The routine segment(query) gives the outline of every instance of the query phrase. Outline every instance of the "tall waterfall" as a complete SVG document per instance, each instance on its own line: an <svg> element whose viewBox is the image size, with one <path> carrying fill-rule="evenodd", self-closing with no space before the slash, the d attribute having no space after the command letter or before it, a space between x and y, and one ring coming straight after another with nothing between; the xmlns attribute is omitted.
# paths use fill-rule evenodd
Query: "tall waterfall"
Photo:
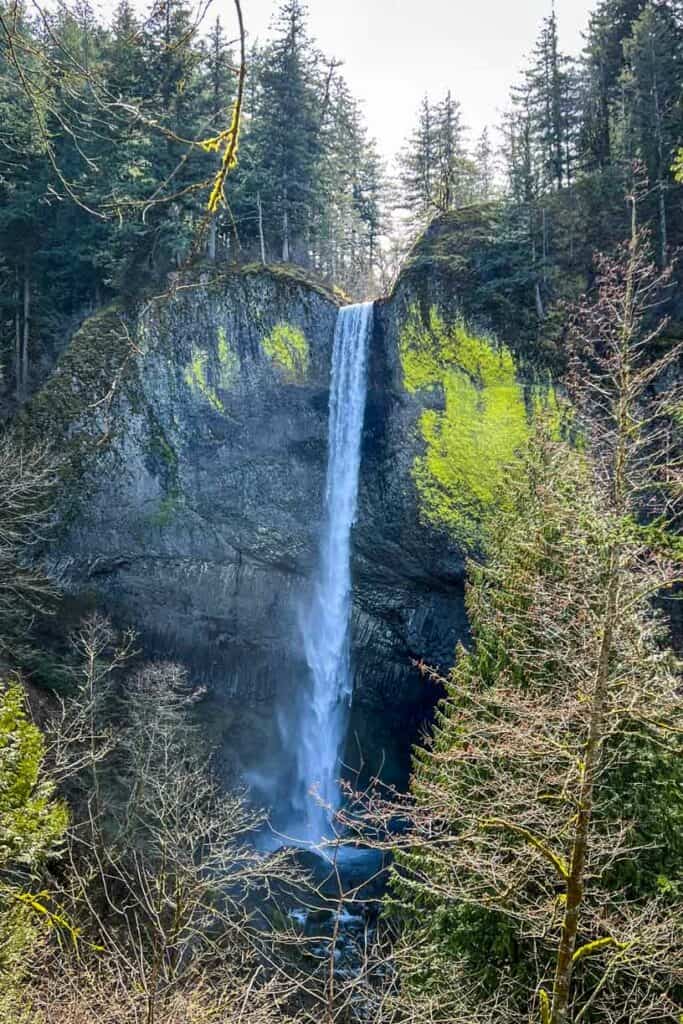
<svg viewBox="0 0 683 1024"><path fill-rule="evenodd" d="M320 803L336 808L340 800L338 779L352 693L349 635L351 603L351 581L350 552L351 530L356 515L361 441L366 395L366 376L368 341L372 326L373 303L341 307L336 324L333 349L329 414L328 452L323 529L318 563L310 606L302 618L302 637L310 678L302 720L298 751L296 808L299 815L297 830L304 839L316 841L329 832L329 814ZM313 786L319 799L309 795Z"/></svg>

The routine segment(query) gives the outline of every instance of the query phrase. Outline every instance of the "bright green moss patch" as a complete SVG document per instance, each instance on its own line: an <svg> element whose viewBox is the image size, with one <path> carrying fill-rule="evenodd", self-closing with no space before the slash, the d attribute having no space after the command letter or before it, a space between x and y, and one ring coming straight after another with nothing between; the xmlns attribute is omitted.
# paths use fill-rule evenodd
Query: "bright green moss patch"
<svg viewBox="0 0 683 1024"><path fill-rule="evenodd" d="M438 387L443 395L444 411L426 409L419 418L419 431L425 448L414 462L413 473L420 499L422 514L429 523L445 528L467 547L476 546L481 536L482 523L502 491L507 467L528 439L532 413L556 404L554 396L537 389L532 396L531 407L526 404L524 388L517 379L515 363L510 350L473 333L462 323L447 325L434 308L430 311L428 323L424 323L417 309L412 308L400 336L400 352L404 385L409 392Z"/></svg>
<svg viewBox="0 0 683 1024"><path fill-rule="evenodd" d="M223 405L217 394L216 390L208 383L207 372L208 355L205 350L194 349L191 360L184 369L184 380L192 391L206 399L213 408L220 412L223 412Z"/></svg>
<svg viewBox="0 0 683 1024"><path fill-rule="evenodd" d="M217 389L228 390L233 386L239 375L240 369L240 359L230 346L225 328L220 325L217 329L216 356L218 357L211 360L207 351L198 347L193 347L191 359L184 369L184 379L192 391L205 399L216 411L225 412L224 405L219 396Z"/></svg>
<svg viewBox="0 0 683 1024"><path fill-rule="evenodd" d="M309 368L310 357L308 340L300 329L284 323L279 323L273 329L261 342L264 352L281 373L290 381L301 383L306 379Z"/></svg>

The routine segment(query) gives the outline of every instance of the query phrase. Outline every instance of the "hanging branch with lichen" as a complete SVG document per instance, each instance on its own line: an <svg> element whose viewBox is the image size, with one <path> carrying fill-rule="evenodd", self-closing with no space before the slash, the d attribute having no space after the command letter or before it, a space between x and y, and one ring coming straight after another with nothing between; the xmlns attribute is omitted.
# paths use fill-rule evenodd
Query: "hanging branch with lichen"
<svg viewBox="0 0 683 1024"><path fill-rule="evenodd" d="M207 208L214 214L223 201L225 181L229 172L236 166L238 139L243 106L246 71L246 34L239 0L234 0L239 25L240 59L237 94L228 128L212 137L204 137L208 122L200 126L198 136L188 138L164 124L160 117L148 115L140 104L125 100L112 92L103 78L85 65L73 49L55 29L50 17L37 0L31 0L39 23L53 49L52 54L38 47L19 22L15 3L8 12L0 11L0 51L16 77L16 84L30 104L42 150L66 197L90 215L102 220L121 218L126 209L140 209L144 220L151 208L173 202L211 187ZM60 96L68 98L68 111L75 112L83 89L101 117L125 125L141 125L151 133L182 147L184 151L177 164L150 195L138 198L118 197L105 201L93 201L86 184L99 176L99 169L95 160L88 156L83 141L92 141L92 118L71 120L50 97L49 82L59 81ZM166 190L193 154L199 151L222 153L221 166L216 176L203 177L170 192ZM69 139L86 169L86 176L77 181L66 173L59 160L53 140L61 135ZM207 3L201 3L191 28L170 49L186 46L199 27L208 7ZM49 128L48 119L54 120L58 133ZM55 198L61 198L50 186Z"/></svg>
<svg viewBox="0 0 683 1024"><path fill-rule="evenodd" d="M222 153L221 164L214 180L213 186L208 202L208 212L214 216L225 202L225 182L230 172L236 165L246 74L246 38L240 0L234 0L239 25L240 47L240 63L238 73L237 93L233 106L229 128L215 136L198 143L203 150L210 153Z"/></svg>

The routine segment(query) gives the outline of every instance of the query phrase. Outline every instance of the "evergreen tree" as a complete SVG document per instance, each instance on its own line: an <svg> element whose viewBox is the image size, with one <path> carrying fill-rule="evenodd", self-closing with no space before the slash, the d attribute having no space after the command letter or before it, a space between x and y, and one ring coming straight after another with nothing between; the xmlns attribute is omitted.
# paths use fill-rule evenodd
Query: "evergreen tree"
<svg viewBox="0 0 683 1024"><path fill-rule="evenodd" d="M274 39L261 54L257 94L249 128L252 187L253 197L260 196L265 235L271 249L285 261L295 259L308 263L308 228L320 209L320 193L317 172L321 149L321 96L316 71L316 56L306 32L305 9L300 0L285 0L276 18Z"/></svg>
<svg viewBox="0 0 683 1024"><path fill-rule="evenodd" d="M495 177L494 154L489 135L488 128L484 128L478 140L473 153L473 159L475 178L475 190L476 198L486 201L491 199L494 193Z"/></svg>
<svg viewBox="0 0 683 1024"><path fill-rule="evenodd" d="M400 172L402 191L401 206L409 212L409 222L413 229L423 227L434 216L470 202L476 194L476 164L466 152L460 106L449 90L441 101L433 105L425 95L419 111L417 126L407 143L400 164Z"/></svg>
<svg viewBox="0 0 683 1024"><path fill-rule="evenodd" d="M542 171L537 147L535 143L534 125L528 88L521 86L513 95L515 106L513 111L506 117L503 128L505 142L503 152L507 173L511 219L517 225L516 229L524 239L530 275L533 280L533 300L538 320L542 320L545 313L545 305L542 290L542 276L539 249L544 252L543 240L539 241L539 227L542 190Z"/></svg>
<svg viewBox="0 0 683 1024"><path fill-rule="evenodd" d="M557 20L554 11L550 17L545 19L533 53L533 63L526 73L528 105L532 116L534 136L539 149L541 163L547 183L558 189L571 181L574 159L575 125L574 115L575 101L574 79L571 62L559 49Z"/></svg>
<svg viewBox="0 0 683 1024"><path fill-rule="evenodd" d="M161 126L163 139L156 144L154 157L155 175L158 183L147 219L152 230L148 239L153 265L164 269L180 263L189 250L197 218L201 215L201 185L207 186L212 162L208 155L188 148L188 144L201 135L199 120L202 104L200 68L201 54L195 43L197 30L191 9L185 0L166 0L163 4L154 3L144 23L143 36L146 72L143 88L143 96L146 109L157 113Z"/></svg>
<svg viewBox="0 0 683 1024"><path fill-rule="evenodd" d="M209 133L220 130L232 108L235 95L235 69L233 63L233 55L228 45L226 35L219 17L211 27L204 48L205 54L203 64L203 106ZM222 216L213 216L209 227L208 252L210 259L215 260L217 253L217 241L219 233L225 234ZM216 154L216 165L221 161Z"/></svg>
<svg viewBox="0 0 683 1024"><path fill-rule="evenodd" d="M407 142L400 163L400 173L402 189L402 204L409 212L412 226L424 225L434 215L435 171L437 160L437 150L435 113L426 94L422 100L415 129Z"/></svg>
<svg viewBox="0 0 683 1024"><path fill-rule="evenodd" d="M636 156L642 161L649 183L655 188L659 239L659 259L661 267L667 265L669 244L668 219L669 192L672 181L671 169L677 147L683 134L683 112L680 83L683 75L683 29L670 9L663 5L655 6L650 3L633 23L631 36L625 41L624 52L627 63L622 78L628 101Z"/></svg>
<svg viewBox="0 0 683 1024"><path fill-rule="evenodd" d="M521 1024L536 1015L544 1023L675 1020L680 1010L681 912L681 699L678 660L667 647L667 627L650 596L677 583L680 545L672 532L681 495L675 454L652 439L667 437L678 388L665 384L681 352L681 345L651 360L652 310L666 281L652 267L644 237L636 233L617 259L598 259L599 286L594 301L585 300L573 319L574 368L570 378L584 444L580 449L553 438L557 426L542 424L521 472L513 471L487 528L486 563L472 565L468 604L474 644L460 652L436 718L433 743L417 753L411 796L404 806L403 853L394 876L397 917L405 922L404 990L435 1018L470 1024L498 1019Z"/></svg>
<svg viewBox="0 0 683 1024"><path fill-rule="evenodd" d="M624 65L623 41L629 37L633 23L646 5L649 0L602 0L595 12L590 16L581 78L582 110L580 136L580 149L583 166L590 170L607 166L613 160L613 112L620 93L619 81Z"/></svg>

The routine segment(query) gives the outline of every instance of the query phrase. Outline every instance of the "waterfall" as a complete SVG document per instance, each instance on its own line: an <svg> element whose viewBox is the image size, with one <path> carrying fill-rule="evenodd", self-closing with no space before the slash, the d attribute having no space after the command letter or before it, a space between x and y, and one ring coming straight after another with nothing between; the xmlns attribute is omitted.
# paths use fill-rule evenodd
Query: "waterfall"
<svg viewBox="0 0 683 1024"><path fill-rule="evenodd" d="M336 808L340 801L339 785L340 759L345 738L353 685L350 660L349 632L351 604L351 529L356 516L361 441L366 395L366 372L368 341L373 321L373 303L341 307L336 324L333 349L329 412L328 455L324 505L323 531L310 605L302 617L302 637L309 677L298 740L297 785L294 801L298 816L297 830L301 838L316 841L329 832L329 814L310 793L311 786L326 805Z"/></svg>

